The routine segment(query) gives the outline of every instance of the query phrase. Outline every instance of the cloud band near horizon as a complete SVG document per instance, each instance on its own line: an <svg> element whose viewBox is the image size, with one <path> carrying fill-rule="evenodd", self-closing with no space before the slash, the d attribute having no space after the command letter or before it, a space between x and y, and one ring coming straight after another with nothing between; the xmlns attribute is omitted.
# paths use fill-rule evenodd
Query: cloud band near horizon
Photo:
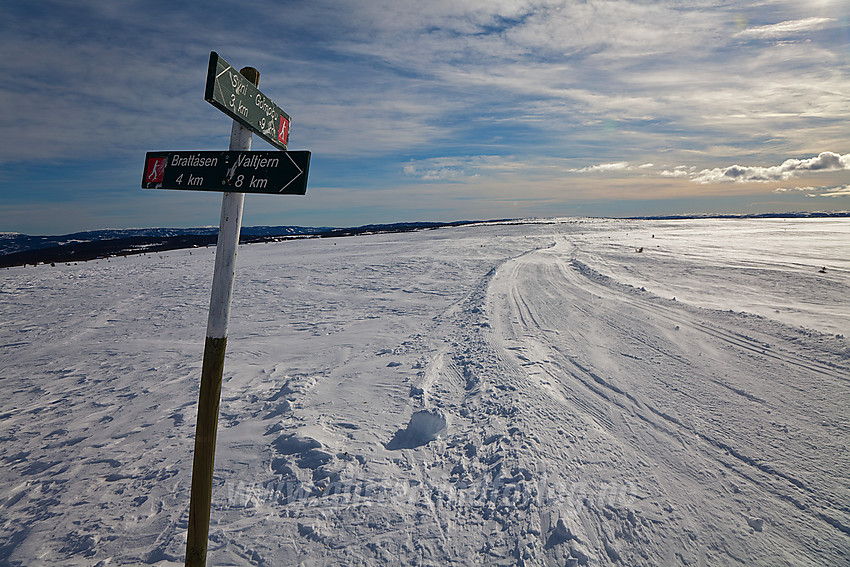
<svg viewBox="0 0 850 567"><path fill-rule="evenodd" d="M784 181L797 177L806 172L850 170L850 154L842 155L828 150L810 158L802 159L791 158L786 160L781 164L773 166L744 166L736 164L724 167L707 169L696 171L686 166L679 166L674 169L661 171L661 175L667 177L681 177L688 178L694 182L703 184L712 183L746 183L755 182L760 183Z"/></svg>

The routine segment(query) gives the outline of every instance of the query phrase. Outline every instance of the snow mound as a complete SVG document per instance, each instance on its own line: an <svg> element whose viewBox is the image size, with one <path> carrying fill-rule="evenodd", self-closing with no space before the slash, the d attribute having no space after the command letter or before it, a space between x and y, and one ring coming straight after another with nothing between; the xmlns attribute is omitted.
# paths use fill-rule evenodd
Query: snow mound
<svg viewBox="0 0 850 567"><path fill-rule="evenodd" d="M448 424L448 420L445 412L437 408L419 410L412 415L406 428L398 430L391 441L385 446L392 450L398 449L419 447L435 440L446 432Z"/></svg>

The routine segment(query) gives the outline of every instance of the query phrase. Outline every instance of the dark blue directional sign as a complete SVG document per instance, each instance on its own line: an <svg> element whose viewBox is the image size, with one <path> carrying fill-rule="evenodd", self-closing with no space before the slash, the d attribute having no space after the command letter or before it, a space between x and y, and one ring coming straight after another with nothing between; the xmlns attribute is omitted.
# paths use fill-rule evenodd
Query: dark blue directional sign
<svg viewBox="0 0 850 567"><path fill-rule="evenodd" d="M178 151L174 152L147 152L141 187L151 189L175 189L245 193L288 194L305 195L311 151Z"/></svg>
<svg viewBox="0 0 850 567"><path fill-rule="evenodd" d="M230 65L215 52L211 51L204 99L209 102L260 136L275 147L283 150L287 149L291 120L290 116L281 109L238 71Z"/></svg>

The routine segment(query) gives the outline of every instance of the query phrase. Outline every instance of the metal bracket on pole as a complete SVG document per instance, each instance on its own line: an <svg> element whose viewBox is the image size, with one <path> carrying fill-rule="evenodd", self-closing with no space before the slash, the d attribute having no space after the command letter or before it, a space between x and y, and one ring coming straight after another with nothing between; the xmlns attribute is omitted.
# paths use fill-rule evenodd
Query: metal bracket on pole
<svg viewBox="0 0 850 567"><path fill-rule="evenodd" d="M185 566L190 567L205 567L206 555L208 539L216 438L222 380L238 244L242 220L244 193L223 193L219 232L202 369L196 430ZM234 120L232 125L230 147L231 151L246 151L251 149L251 131ZM259 82L259 71L247 66L239 72L257 87Z"/></svg>

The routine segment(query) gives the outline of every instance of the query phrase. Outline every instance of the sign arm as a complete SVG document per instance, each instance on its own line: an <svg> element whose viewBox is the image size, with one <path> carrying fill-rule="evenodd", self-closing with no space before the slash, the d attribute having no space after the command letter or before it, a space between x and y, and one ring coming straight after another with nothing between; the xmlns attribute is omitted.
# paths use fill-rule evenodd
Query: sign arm
<svg viewBox="0 0 850 567"><path fill-rule="evenodd" d="M206 100L258 135L277 149L286 150L290 131L291 117L261 92L255 84L245 78L215 52L213 51L210 56L205 95Z"/></svg>

